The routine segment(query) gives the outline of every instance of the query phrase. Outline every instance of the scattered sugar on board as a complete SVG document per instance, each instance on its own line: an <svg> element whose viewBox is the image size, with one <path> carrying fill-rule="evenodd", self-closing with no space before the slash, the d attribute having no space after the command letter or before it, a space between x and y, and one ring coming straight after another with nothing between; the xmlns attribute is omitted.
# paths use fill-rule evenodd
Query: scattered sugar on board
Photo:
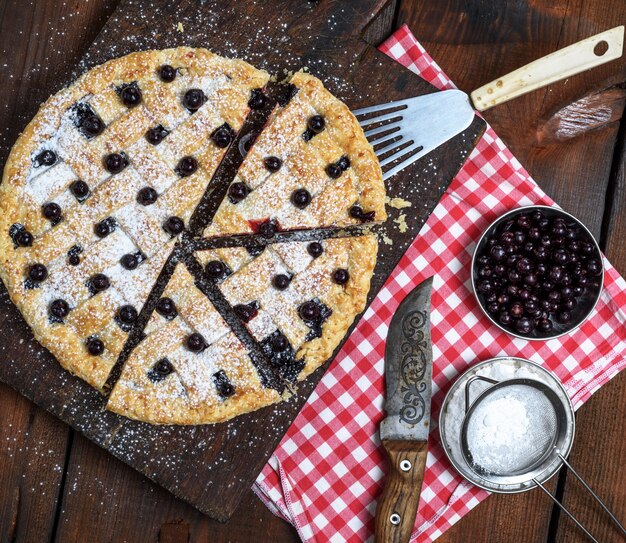
<svg viewBox="0 0 626 543"><path fill-rule="evenodd" d="M308 68L312 73L323 73L325 82L331 91L340 97L350 94L357 99L361 98L347 78L333 75L327 72L340 73L348 70L356 59L346 50L342 61L337 56L333 58L331 71L331 62L324 59L308 59L308 66L302 66L302 58L290 44L289 23L280 20L280 14L269 22L261 23L246 14L240 14L241 24L247 26L249 33L238 36L238 44L223 37L223 29L230 15L204 1L201 10L194 10L192 17L183 15L177 22L175 32L167 32L163 22L167 20L160 8L145 10L130 9L120 17L128 19L131 27L155 29L148 35L128 35L120 36L116 33L117 43L110 44L104 48L95 46L91 49L99 58L93 58L88 54L81 61L78 74L100 62L102 57L111 58L136 50L171 47L196 43L195 36L202 36L202 44L211 49L211 42L220 43L220 48L216 52L232 58L241 58L260 68L274 72L266 60L268 51L283 50L281 63L294 69ZM298 25L298 37L311 40L312 47L324 47L325 34L319 31L325 27L331 34L343 25L341 15L345 10L340 10L339 14L327 17L325 21L320 22L319 18ZM106 27L101 34L101 40L106 40L112 31ZM303 10L314 11L314 3L303 6ZM139 4L138 0L130 0L129 5ZM262 8L262 3L252 3ZM283 30L277 33L276 28Z"/></svg>

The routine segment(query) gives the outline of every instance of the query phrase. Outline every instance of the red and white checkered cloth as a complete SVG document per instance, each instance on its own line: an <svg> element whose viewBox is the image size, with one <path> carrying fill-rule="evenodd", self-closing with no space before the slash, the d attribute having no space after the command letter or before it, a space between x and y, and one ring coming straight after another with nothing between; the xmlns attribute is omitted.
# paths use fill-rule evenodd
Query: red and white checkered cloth
<svg viewBox="0 0 626 543"><path fill-rule="evenodd" d="M478 238L491 221L509 209L529 204L554 204L536 184L489 126L486 132L424 226L336 358L257 479L254 490L273 512L294 525L303 541L320 543L368 540L372 536L377 499L384 483L386 460L379 441L379 424L383 416L383 357L389 321L400 302L411 289L427 277L434 275L431 318L434 366L432 407L433 419L426 470L412 541L431 542L489 495L463 480L446 460L435 423L444 394L459 374L478 361L505 354L531 359L552 370L564 383L576 408L580 407L593 393L626 366L626 283L606 259L605 289L591 318L573 333L547 342L530 342L512 337L500 331L482 314L470 289L470 260ZM453 84L404 26L382 45L381 50L439 88L453 88Z"/></svg>

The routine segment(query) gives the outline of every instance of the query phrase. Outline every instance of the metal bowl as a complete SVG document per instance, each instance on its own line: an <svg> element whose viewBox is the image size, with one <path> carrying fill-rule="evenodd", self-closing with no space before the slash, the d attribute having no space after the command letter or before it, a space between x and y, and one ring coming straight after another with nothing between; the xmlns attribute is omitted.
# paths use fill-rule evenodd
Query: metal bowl
<svg viewBox="0 0 626 543"><path fill-rule="evenodd" d="M508 381L518 379L531 379L542 383L549 388L562 406L561 432L558 437L558 449L563 456L567 457L572 447L575 433L575 424L574 411L566 390L556 376L533 361L516 357L497 357L473 365L452 384L443 401L439 415L438 425L442 446L448 459L459 474L474 485L489 491L501 493L517 493L527 491L538 486L535 481L543 483L555 475L563 463L558 456L551 455L535 470L523 475L510 477L494 476L484 477L469 465L463 451L462 439L465 414L462 410L465 400L466 388L470 380L476 376L494 377L494 370L501 372L503 386ZM476 383L478 388L471 400L472 403L493 386L486 383Z"/></svg>
<svg viewBox="0 0 626 543"><path fill-rule="evenodd" d="M495 326L509 334L522 339L544 341L562 336L578 328L590 315L598 302L604 283L604 265L600 249L592 234L582 222L572 215L558 208L540 205L533 205L517 208L506 213L491 223L479 239L473 254L471 266L471 283L474 294L483 312ZM566 325L554 321L554 330L548 334L536 329L529 335L523 335L513 329L506 328L496 320L487 310L485 301L476 288L477 272L477 259L481 254L486 245L489 238L498 228L502 223L523 213L528 213L539 209L546 217L551 218L559 216L570 222L574 222L586 236L588 242L594 246L594 255L602 263L602 273L600 277L600 285L597 291L590 292L586 291L581 297L577 298L578 304L572 311L572 321Z"/></svg>

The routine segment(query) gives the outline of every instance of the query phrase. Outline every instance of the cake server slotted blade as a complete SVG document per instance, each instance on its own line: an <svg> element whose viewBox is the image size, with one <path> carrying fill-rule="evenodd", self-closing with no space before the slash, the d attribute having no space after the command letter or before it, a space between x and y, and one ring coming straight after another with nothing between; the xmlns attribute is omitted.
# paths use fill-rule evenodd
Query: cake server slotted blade
<svg viewBox="0 0 626 543"><path fill-rule="evenodd" d="M375 152L383 169L383 178L386 180L444 143L467 128L474 118L474 111L466 94L458 90L448 90L365 108L353 111L363 129L367 138L375 148Z"/></svg>

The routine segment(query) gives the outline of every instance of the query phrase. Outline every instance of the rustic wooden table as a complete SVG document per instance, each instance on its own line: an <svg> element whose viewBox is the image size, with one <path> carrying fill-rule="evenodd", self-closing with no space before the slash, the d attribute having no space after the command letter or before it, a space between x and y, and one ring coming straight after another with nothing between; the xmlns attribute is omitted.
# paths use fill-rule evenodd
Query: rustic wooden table
<svg viewBox="0 0 626 543"><path fill-rule="evenodd" d="M293 528L272 515L250 491L228 525L212 521L138 474L6 386L0 384L0 543L67 542L146 542L299 541ZM625 142L626 124L621 121L626 97L626 60L621 60L554 85L487 112L486 118L552 198L587 224L616 268L626 275L626 153ZM437 0L391 0L378 18L364 32L369 42L378 43L405 22L461 89L468 91L523 64L577 40L626 22L626 3L622 0ZM0 97L0 157L3 161L18 133L28 121L23 112L42 101L65 78L117 4L117 0L0 0ZM577 414L577 438L571 457L582 473L622 519L626 514L626 486L624 482L626 399L626 378L623 374L601 389ZM573 542L585 540L572 524L557 513L539 491L515 496L493 496L440 538L441 542ZM601 542L622 541L604 517L570 477L563 475L551 485Z"/></svg>

